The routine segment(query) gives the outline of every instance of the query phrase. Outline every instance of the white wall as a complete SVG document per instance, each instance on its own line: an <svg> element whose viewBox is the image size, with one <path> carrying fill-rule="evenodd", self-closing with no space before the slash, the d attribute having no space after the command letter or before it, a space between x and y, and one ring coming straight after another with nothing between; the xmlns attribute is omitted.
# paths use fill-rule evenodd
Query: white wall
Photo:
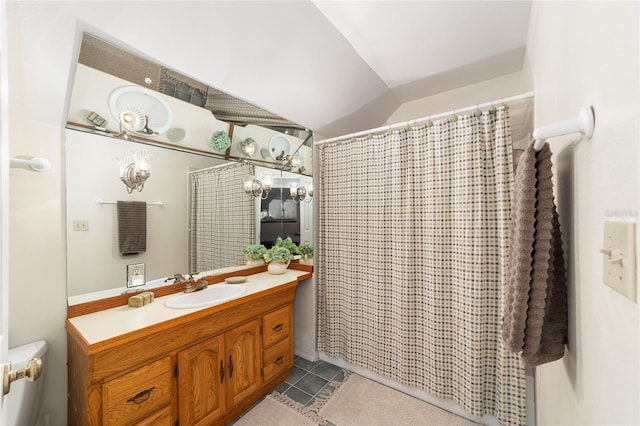
<svg viewBox="0 0 640 426"><path fill-rule="evenodd" d="M44 338L50 344L44 369L45 395L42 410L49 414L53 425L65 425L67 397L66 338L64 327L66 314L65 253L64 223L62 214L64 197L62 181L63 171L61 144L62 128L34 120L29 112L25 97L30 90L30 82L21 77L25 74L25 53L14 40L15 34L10 31L7 51L9 66L9 150L11 156L39 156L49 158L52 163L51 171L39 173L23 169L11 169L9 173L9 328L9 346L13 347ZM9 23L15 18L9 9Z"/></svg>
<svg viewBox="0 0 640 426"><path fill-rule="evenodd" d="M62 212L63 188L61 184L62 166L60 159L60 146L49 142L60 139L61 128L33 122L27 127L21 107L10 94L10 155L44 156L52 160L52 169L44 173L37 173L21 169L11 169L9 174L10 184L9 245L10 249L9 304L9 346L13 347L33 341L43 339L47 340L49 347L44 373L46 398L43 402L43 411L50 413L54 425L63 425L66 418L66 337L63 325L66 317L65 244Z"/></svg>
<svg viewBox="0 0 640 426"><path fill-rule="evenodd" d="M126 264L145 263L145 277L147 281L179 273L188 274L189 270L189 177L187 172L226 163L226 161L92 134L86 132L66 130L66 175L67 283L68 296L73 296L113 288L126 286ZM97 199L113 201L133 201L162 202L164 206L147 206L147 249L144 253L124 257L118 252L117 211L115 205L95 203ZM114 158L125 156L134 149L144 149L152 153L151 176L146 183L142 192L134 191L128 195L125 185L120 181L118 164ZM89 231L73 231L73 221L88 221Z"/></svg>
<svg viewBox="0 0 640 426"><path fill-rule="evenodd" d="M532 91L532 81L524 71L520 71L478 83L462 87L402 104L383 124L393 124L464 108L496 100L496 105L500 105L500 100L506 98L523 94ZM533 97L510 103L510 117L514 149L524 149L530 141L533 124Z"/></svg>
<svg viewBox="0 0 640 426"><path fill-rule="evenodd" d="M577 137L558 138L552 142L553 160L556 165L558 203L565 242L568 250L569 284L569 348L563 359L537 368L537 416L539 425L606 425L640 424L639 317L638 305L603 284L602 255L598 252L603 243L603 222L614 217L638 221L638 2L534 2L529 37L527 62L536 93L536 126L544 125L573 117L581 106L594 105L596 120L595 132L591 140L572 145Z"/></svg>
<svg viewBox="0 0 640 426"><path fill-rule="evenodd" d="M9 346L13 347L43 338L50 344L44 376L46 382L42 411L48 414L52 426L67 424L67 368L65 323L67 304L66 276L65 199L65 170L63 146L64 133L65 95L68 91L74 63L74 45L78 29L96 28L99 34L106 34L138 48L162 62L188 74L200 66L185 66L186 61L212 61L211 55L195 53L187 49L166 49L175 44L175 34L185 34L184 28L204 29L207 25L194 25L193 20L175 20L185 6L178 2L163 3L162 7L150 8L146 2L129 3L139 11L122 14L122 5L116 2L7 2L7 45L2 46L8 57L10 156L44 156L52 161L52 169L44 174L21 169L10 169L9 244ZM221 6L215 8L229 17L246 6L238 5L233 7ZM273 88L254 78L255 82L273 98ZM228 89L225 78L207 78L218 83L218 87ZM236 65L236 71L242 69L255 73L255 68ZM229 48L229 54L238 57L238 47ZM175 30L166 32L168 21ZM200 14L200 19L211 21L210 17ZM220 30L226 35L234 31ZM225 25L234 25L223 18Z"/></svg>
<svg viewBox="0 0 640 426"><path fill-rule="evenodd" d="M492 79L441 93L402 104L383 124L392 124L453 110L521 94L530 91L531 87L527 83L522 72L516 72Z"/></svg>

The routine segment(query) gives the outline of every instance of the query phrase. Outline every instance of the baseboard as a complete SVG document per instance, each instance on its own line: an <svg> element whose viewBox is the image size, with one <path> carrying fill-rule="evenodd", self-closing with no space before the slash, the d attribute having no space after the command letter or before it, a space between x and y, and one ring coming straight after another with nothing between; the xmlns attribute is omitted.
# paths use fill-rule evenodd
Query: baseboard
<svg viewBox="0 0 640 426"><path fill-rule="evenodd" d="M309 361L314 362L320 359L318 351L311 351L311 352L300 349L298 349L294 348L294 354L304 359Z"/></svg>

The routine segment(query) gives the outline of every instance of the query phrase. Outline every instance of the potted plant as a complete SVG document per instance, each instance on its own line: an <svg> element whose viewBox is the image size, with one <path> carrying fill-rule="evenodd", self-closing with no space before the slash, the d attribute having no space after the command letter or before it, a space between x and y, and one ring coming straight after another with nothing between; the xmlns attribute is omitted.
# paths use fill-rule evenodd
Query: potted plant
<svg viewBox="0 0 640 426"><path fill-rule="evenodd" d="M289 264L292 257L291 252L287 248L282 246L274 245L273 247L267 250L263 257L268 264L267 269L269 273L274 274L284 274Z"/></svg>
<svg viewBox="0 0 640 426"><path fill-rule="evenodd" d="M306 242L298 246L298 250L301 256L300 263L302 264L309 265L313 265L313 248L312 244Z"/></svg>
<svg viewBox="0 0 640 426"><path fill-rule="evenodd" d="M291 237L287 237L284 241L281 237L277 237L275 244L275 246L287 248L290 252L292 256L294 256L300 254L298 246L292 241Z"/></svg>
<svg viewBox="0 0 640 426"><path fill-rule="evenodd" d="M209 145L215 150L221 152L225 152L231 145L231 140L227 133L223 131L214 132L209 141Z"/></svg>
<svg viewBox="0 0 640 426"><path fill-rule="evenodd" d="M247 266L254 266L252 267L264 265L264 255L267 251L266 247L262 244L254 244L246 247L243 252L245 257L247 260Z"/></svg>

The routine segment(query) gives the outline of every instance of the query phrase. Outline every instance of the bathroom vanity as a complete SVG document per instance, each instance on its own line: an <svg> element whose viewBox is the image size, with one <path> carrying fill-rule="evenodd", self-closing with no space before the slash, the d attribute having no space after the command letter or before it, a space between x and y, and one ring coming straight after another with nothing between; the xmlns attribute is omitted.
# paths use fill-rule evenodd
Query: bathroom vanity
<svg viewBox="0 0 640 426"><path fill-rule="evenodd" d="M139 308L120 306L68 318L66 324L68 338L69 388L68 422L72 425L205 425L228 423L287 378L293 362L293 301L298 283L311 277L310 270L289 269L284 275L272 275L262 272L251 275L245 284L247 292L241 297L218 305L200 308L172 309L164 306L164 300L170 296L157 297L153 303ZM206 277L214 285L225 276Z"/></svg>

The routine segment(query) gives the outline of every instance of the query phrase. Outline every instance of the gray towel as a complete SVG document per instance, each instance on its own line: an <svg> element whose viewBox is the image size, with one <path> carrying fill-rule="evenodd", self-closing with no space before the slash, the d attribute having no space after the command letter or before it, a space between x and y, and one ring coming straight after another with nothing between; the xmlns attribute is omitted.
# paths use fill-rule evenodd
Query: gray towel
<svg viewBox="0 0 640 426"><path fill-rule="evenodd" d="M118 237L120 255L132 255L141 253L146 251L146 217L147 207L146 202L128 201L117 201Z"/></svg>
<svg viewBox="0 0 640 426"><path fill-rule="evenodd" d="M514 352L522 352L521 356L526 366L535 366L561 358L564 354L564 346L567 335L567 309L566 278L559 221L553 197L551 153L547 144L537 153L531 143L520 159L516 173L509 262L509 269L505 291L502 337L507 347Z"/></svg>

